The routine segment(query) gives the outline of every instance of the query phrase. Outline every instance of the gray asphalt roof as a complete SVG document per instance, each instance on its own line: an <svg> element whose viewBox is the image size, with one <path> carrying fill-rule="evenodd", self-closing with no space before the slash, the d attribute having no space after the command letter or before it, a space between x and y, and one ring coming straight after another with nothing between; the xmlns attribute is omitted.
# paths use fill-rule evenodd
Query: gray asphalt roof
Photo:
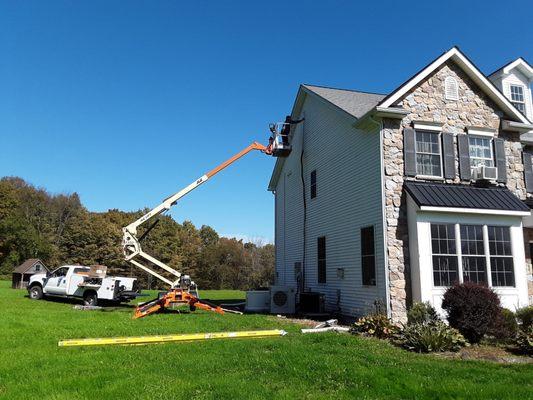
<svg viewBox="0 0 533 400"><path fill-rule="evenodd" d="M406 189L418 206L425 206L478 209L483 209L513 211L529 211L529 207L525 204L507 188L499 187L482 188L464 185L407 181L404 185Z"/></svg>
<svg viewBox="0 0 533 400"><path fill-rule="evenodd" d="M385 95L343 89L339 89L310 85L304 85L304 87L320 96L336 106L357 118L360 118L378 104L387 96Z"/></svg>

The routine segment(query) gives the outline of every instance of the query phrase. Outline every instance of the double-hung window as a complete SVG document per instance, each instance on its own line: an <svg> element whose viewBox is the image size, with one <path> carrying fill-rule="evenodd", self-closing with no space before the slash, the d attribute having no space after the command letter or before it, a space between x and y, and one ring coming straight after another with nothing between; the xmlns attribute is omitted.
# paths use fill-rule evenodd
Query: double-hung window
<svg viewBox="0 0 533 400"><path fill-rule="evenodd" d="M470 165L472 168L477 167L481 165L488 167L494 167L493 145L493 141L491 137L476 136L474 135L468 135L469 145L469 151Z"/></svg>
<svg viewBox="0 0 533 400"><path fill-rule="evenodd" d="M483 231L482 225L460 225L461 246L463 277L463 281L468 281L480 284L486 284L486 259L484 246Z"/></svg>
<svg viewBox="0 0 533 400"><path fill-rule="evenodd" d="M458 281L458 262L456 246L455 224L431 224L433 272L434 282L434 286L449 286Z"/></svg>
<svg viewBox="0 0 533 400"><path fill-rule="evenodd" d="M326 283L326 237L322 236L317 238L317 279L318 283Z"/></svg>
<svg viewBox="0 0 533 400"><path fill-rule="evenodd" d="M488 226L488 235L490 256L490 260L492 283L493 286L515 286L514 271L514 266L511 246L510 231L508 227L494 226Z"/></svg>
<svg viewBox="0 0 533 400"><path fill-rule="evenodd" d="M520 85L510 85L510 89L511 101L516 108L523 114L525 114L526 110L524 91L524 87Z"/></svg>
<svg viewBox="0 0 533 400"><path fill-rule="evenodd" d="M465 224L431 224L432 258L434 287L450 286L456 282L472 282L486 285L490 284L494 287L515 287L514 265L512 253L510 228L506 226L475 225Z"/></svg>
<svg viewBox="0 0 533 400"><path fill-rule="evenodd" d="M416 171L417 175L433 177L442 177L442 154L441 147L440 132L425 131L421 130L416 130Z"/></svg>
<svg viewBox="0 0 533 400"><path fill-rule="evenodd" d="M374 235L374 229L373 225L368 227L362 228L360 232L361 236L361 254L362 276L362 284L366 286L376 286L375 252Z"/></svg>

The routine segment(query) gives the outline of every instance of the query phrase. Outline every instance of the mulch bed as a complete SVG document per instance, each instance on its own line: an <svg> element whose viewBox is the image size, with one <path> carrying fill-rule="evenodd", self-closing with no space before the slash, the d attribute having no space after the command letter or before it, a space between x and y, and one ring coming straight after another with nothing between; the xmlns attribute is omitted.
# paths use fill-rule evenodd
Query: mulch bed
<svg viewBox="0 0 533 400"><path fill-rule="evenodd" d="M480 345L474 345L466 347L455 353L453 352L440 353L436 354L437 357L441 357L454 359L469 360L488 361L506 364L529 363L533 363L533 357L519 354L515 347L502 345L500 346L482 344Z"/></svg>

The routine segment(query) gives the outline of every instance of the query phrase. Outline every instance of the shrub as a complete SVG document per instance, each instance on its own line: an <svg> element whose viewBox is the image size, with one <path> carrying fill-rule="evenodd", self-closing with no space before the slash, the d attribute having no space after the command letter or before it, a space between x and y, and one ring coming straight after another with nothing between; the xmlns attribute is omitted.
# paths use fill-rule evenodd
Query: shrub
<svg viewBox="0 0 533 400"><path fill-rule="evenodd" d="M520 323L523 330L526 330L532 326L533 326L533 306L528 306L520 309L516 311L516 317Z"/></svg>
<svg viewBox="0 0 533 400"><path fill-rule="evenodd" d="M371 314L373 315L366 316L359 319L353 324L352 329L352 333L358 333L376 337L382 339L389 338L393 336L398 330L398 329L390 320L385 314Z"/></svg>
<svg viewBox="0 0 533 400"><path fill-rule="evenodd" d="M517 346L526 354L533 355L533 325L531 325L526 329L520 329L517 335L516 342Z"/></svg>
<svg viewBox="0 0 533 400"><path fill-rule="evenodd" d="M407 314L408 324L425 324L434 323L440 321L440 319L435 309L427 302L415 302Z"/></svg>
<svg viewBox="0 0 533 400"><path fill-rule="evenodd" d="M515 339L518 329L518 324L516 320L515 314L509 309L501 308L500 312L495 318L493 326L489 329L488 333L498 339Z"/></svg>
<svg viewBox="0 0 533 400"><path fill-rule="evenodd" d="M458 329L465 338L471 343L478 343L494 324L498 316L501 312L500 302L496 293L489 288L472 283L468 282L461 284L456 284L448 289L443 296L442 308L448 313L448 321L452 327Z"/></svg>
<svg viewBox="0 0 533 400"><path fill-rule="evenodd" d="M419 322L407 325L400 333L396 335L396 343L411 351L428 353L429 352L452 351L457 351L466 344L465 338L455 329L450 327L440 320L435 322L427 323Z"/></svg>

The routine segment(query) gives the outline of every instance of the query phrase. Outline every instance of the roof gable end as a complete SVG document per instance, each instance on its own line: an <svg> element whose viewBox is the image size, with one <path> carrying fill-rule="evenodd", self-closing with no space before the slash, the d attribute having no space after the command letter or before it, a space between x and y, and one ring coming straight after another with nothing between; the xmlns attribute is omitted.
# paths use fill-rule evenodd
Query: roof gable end
<svg viewBox="0 0 533 400"><path fill-rule="evenodd" d="M519 111L512 104L494 85L457 47L454 47L443 54L408 80L380 102L377 107L387 108L391 108L411 91L420 83L427 78L442 65L449 60L455 62L472 80L477 86L491 98L502 111L514 120L522 123L529 124L527 118Z"/></svg>

